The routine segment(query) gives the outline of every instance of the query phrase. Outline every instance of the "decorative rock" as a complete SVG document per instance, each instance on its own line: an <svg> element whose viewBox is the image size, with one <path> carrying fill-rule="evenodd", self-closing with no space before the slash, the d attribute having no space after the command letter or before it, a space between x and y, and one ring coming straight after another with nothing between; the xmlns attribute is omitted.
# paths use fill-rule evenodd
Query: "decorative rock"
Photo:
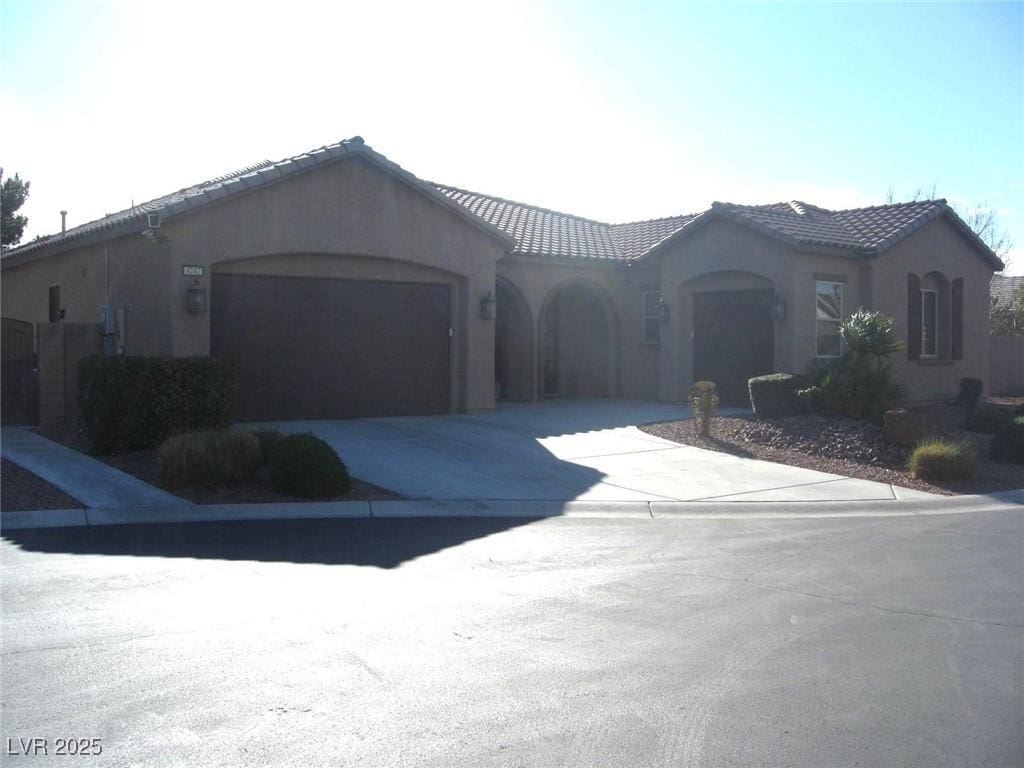
<svg viewBox="0 0 1024 768"><path fill-rule="evenodd" d="M883 437L886 441L904 446L911 446L927 438L938 436L941 432L942 420L936 421L933 412L922 413L915 410L911 411L901 409L885 412L884 417Z"/></svg>

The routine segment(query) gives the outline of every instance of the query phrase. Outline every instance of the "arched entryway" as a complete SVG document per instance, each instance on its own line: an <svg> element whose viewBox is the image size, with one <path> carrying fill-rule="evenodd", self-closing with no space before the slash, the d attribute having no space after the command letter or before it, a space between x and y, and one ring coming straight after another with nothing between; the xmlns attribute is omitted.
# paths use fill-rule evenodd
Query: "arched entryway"
<svg viewBox="0 0 1024 768"><path fill-rule="evenodd" d="M542 397L574 396L585 397L610 397L615 395L614 320L607 301L596 287L583 282L571 282L555 288L545 301L540 318L540 393Z"/></svg>
<svg viewBox="0 0 1024 768"><path fill-rule="evenodd" d="M533 323L529 306L515 285L500 276L496 282L495 368L496 398L508 400L531 400L534 394L533 347Z"/></svg>

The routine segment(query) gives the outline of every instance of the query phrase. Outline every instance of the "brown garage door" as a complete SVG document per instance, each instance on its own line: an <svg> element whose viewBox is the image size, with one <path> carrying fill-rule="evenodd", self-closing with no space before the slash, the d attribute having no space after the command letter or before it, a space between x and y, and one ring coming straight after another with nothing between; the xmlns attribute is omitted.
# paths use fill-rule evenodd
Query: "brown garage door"
<svg viewBox="0 0 1024 768"><path fill-rule="evenodd" d="M774 294L773 290L740 290L696 293L694 297L694 379L715 381L723 405L750 406L747 380L755 376L772 373L774 369L774 323L772 312Z"/></svg>
<svg viewBox="0 0 1024 768"><path fill-rule="evenodd" d="M237 417L241 420L258 420L428 414L449 411L449 289L448 285L214 274L211 301L211 354L216 357L235 361L240 378Z"/></svg>

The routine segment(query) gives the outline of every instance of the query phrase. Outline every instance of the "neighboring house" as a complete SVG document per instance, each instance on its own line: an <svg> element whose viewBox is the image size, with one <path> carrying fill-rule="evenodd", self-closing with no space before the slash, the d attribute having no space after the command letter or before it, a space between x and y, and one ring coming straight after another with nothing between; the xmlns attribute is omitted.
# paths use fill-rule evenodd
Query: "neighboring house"
<svg viewBox="0 0 1024 768"><path fill-rule="evenodd" d="M1014 276L995 274L992 279L990 286L991 308L994 315L998 313L999 317L993 317L994 325L991 332L1013 334L1024 333L1024 323L1020 320L1024 312L1024 275Z"/></svg>
<svg viewBox="0 0 1024 768"><path fill-rule="evenodd" d="M613 225L420 180L355 138L281 161L262 163L6 252L2 260L4 316L29 321L97 322L101 304L124 309L123 344L128 355L216 355L237 361L241 379L239 418L258 419L428 413L492 408L497 397L525 400L553 396L629 397L681 401L694 379L714 379L727 402L744 401L747 377L774 371L801 371L839 355L838 323L861 305L891 315L907 347L895 367L913 399L954 397L961 376L985 377L988 365L989 282L1000 261L941 199L834 212L799 202L752 206L717 203L702 213Z"/></svg>

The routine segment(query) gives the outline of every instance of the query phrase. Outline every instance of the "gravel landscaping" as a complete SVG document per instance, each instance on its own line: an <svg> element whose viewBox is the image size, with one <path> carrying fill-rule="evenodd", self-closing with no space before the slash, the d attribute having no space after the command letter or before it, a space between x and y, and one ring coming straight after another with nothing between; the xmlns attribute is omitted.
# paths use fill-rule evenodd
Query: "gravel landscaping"
<svg viewBox="0 0 1024 768"><path fill-rule="evenodd" d="M712 424L711 437L700 436L695 420L656 423L639 426L646 433L686 445L835 474L887 483L944 495L979 494L1024 488L1024 466L982 459L977 476L973 480L939 485L914 478L905 469L910 450L884 442L881 426L868 421L813 415L757 420L750 417L716 417ZM984 458L991 435L979 435L962 429L963 413L950 407L946 436L956 439L967 437L976 441Z"/></svg>
<svg viewBox="0 0 1024 768"><path fill-rule="evenodd" d="M3 458L0 462L0 511L32 511L62 509L79 509L85 506L80 501L66 494L31 472Z"/></svg>

